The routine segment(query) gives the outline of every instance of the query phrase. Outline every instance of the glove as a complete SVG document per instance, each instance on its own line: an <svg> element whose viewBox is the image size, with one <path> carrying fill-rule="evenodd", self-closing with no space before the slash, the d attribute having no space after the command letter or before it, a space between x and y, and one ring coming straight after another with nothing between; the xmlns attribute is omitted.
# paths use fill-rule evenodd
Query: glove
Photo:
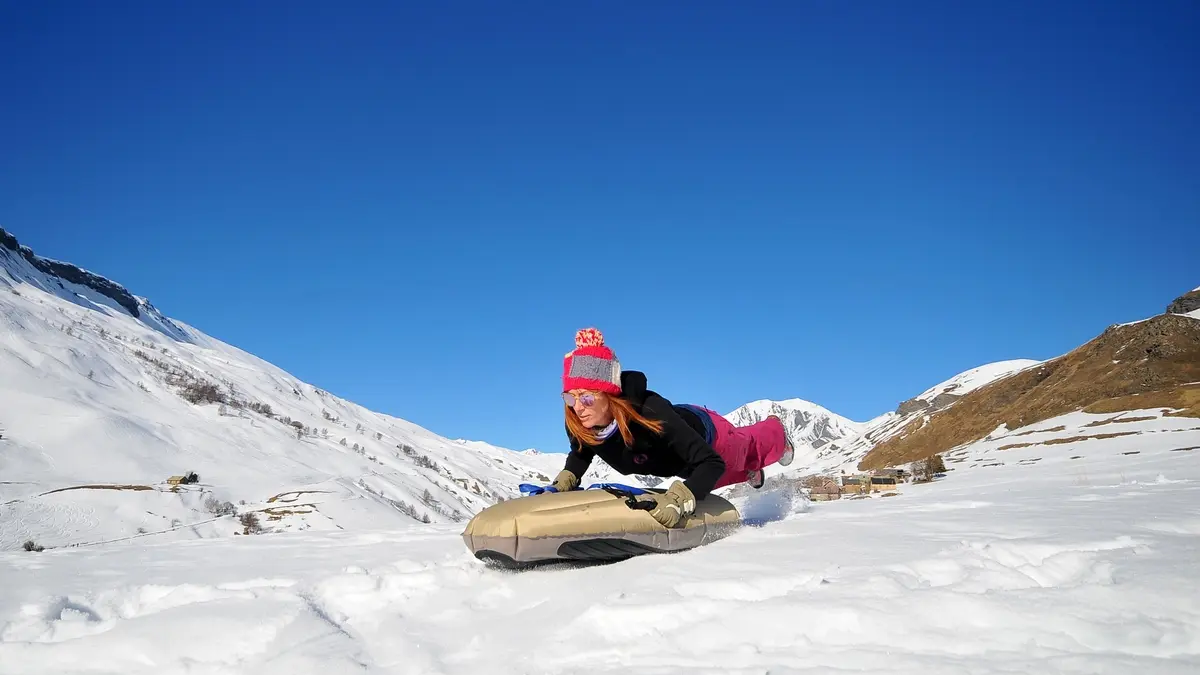
<svg viewBox="0 0 1200 675"><path fill-rule="evenodd" d="M566 492L574 489L578 487L580 483L579 479L571 472L564 469L555 478L551 485L557 492Z"/></svg>
<svg viewBox="0 0 1200 675"><path fill-rule="evenodd" d="M688 516L694 513L696 502L693 494L682 481L677 481L664 493L648 493L638 497L638 501L648 504L653 501L653 506L650 510L650 515L661 524L668 528L675 528L684 522Z"/></svg>
<svg viewBox="0 0 1200 675"><path fill-rule="evenodd" d="M561 492L566 492L574 489L579 485L579 481L572 472L562 469L551 485L543 486L523 483L518 486L521 493L526 496L536 495L548 492L554 493Z"/></svg>

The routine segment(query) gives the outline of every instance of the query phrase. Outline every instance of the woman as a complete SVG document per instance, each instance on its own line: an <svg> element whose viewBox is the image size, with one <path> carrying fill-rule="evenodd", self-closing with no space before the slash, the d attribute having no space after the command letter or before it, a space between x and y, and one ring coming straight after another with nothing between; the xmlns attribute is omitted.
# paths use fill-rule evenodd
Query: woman
<svg viewBox="0 0 1200 675"><path fill-rule="evenodd" d="M748 482L755 488L763 487L763 467L772 463L791 464L794 453L780 418L773 416L749 427L735 427L718 413L693 405L676 405L647 388L646 375L636 371L622 371L620 363L597 329L589 328L576 332L576 349L564 356L563 387L566 424L571 450L552 486L559 492L576 489L594 457L598 456L622 475L637 474L685 478L674 483L665 493L648 493L639 499L655 501L651 515L666 527L677 527L694 511L696 502L705 498L713 489L740 482Z"/></svg>

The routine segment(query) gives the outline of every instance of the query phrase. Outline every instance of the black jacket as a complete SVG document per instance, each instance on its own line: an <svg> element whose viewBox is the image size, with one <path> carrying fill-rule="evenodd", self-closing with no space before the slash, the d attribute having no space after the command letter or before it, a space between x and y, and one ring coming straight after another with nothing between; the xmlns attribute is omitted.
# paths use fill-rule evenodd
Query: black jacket
<svg viewBox="0 0 1200 675"><path fill-rule="evenodd" d="M725 470L725 463L705 439L705 427L693 412L683 407L674 405L662 396L647 389L646 375L637 371L624 371L621 376L622 394L644 417L664 422L662 435L633 422L630 429L634 439L633 447L626 446L619 430L596 446L582 444L568 432L571 450L563 467L581 479L596 455L622 475L639 474L666 477L680 476L698 501L707 496Z"/></svg>

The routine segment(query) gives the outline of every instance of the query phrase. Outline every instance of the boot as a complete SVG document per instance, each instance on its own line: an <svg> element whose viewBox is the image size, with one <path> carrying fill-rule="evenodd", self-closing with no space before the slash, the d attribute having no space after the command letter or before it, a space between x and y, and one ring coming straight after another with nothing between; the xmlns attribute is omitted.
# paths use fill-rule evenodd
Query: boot
<svg viewBox="0 0 1200 675"><path fill-rule="evenodd" d="M794 458L794 448L790 438L788 435L785 426L784 431L786 449L784 453L781 457L778 462L782 466L787 466L791 464ZM769 415L768 418L773 418L780 422L781 426L783 426L782 421L777 415Z"/></svg>

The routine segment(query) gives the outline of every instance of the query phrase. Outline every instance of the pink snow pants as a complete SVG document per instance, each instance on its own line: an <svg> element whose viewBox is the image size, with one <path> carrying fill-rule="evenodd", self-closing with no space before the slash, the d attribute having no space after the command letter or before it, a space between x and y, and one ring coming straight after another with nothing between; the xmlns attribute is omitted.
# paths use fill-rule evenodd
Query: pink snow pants
<svg viewBox="0 0 1200 675"><path fill-rule="evenodd" d="M769 418L749 426L736 427L720 414L704 408L711 419L716 431L713 448L726 462L726 470L715 484L714 489L728 485L747 481L749 473L775 463L782 457L786 450L786 432L781 422L776 418Z"/></svg>

